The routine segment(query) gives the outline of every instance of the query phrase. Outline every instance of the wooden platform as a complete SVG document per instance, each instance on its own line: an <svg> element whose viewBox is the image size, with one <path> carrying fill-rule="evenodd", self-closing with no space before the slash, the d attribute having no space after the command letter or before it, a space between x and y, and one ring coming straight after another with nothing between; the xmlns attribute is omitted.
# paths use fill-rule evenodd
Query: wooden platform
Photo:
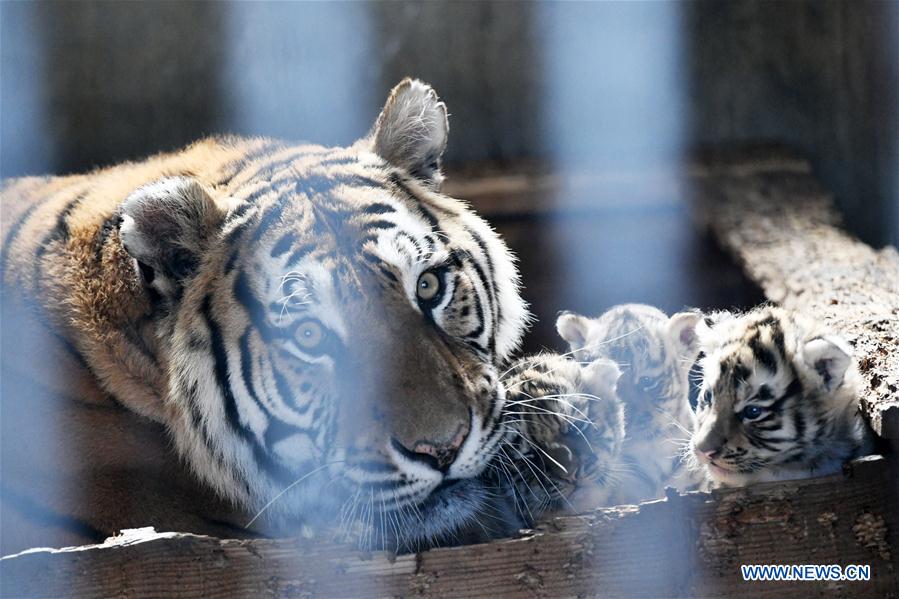
<svg viewBox="0 0 899 599"><path fill-rule="evenodd" d="M885 597L897 588L896 556L899 521L893 473L881 459L853 463L845 475L702 494L676 495L644 505L602 509L582 517L558 518L518 538L480 545L434 550L414 555L355 554L344 547L289 540L242 541L137 530L98 546L30 552L2 560L2 596L235 596L338 597L383 596L488 597L643 596L647 597L743 595L782 597L790 594L807 596L825 591L845 596ZM871 582L789 583L742 582L740 564L870 564Z"/></svg>
<svg viewBox="0 0 899 599"><path fill-rule="evenodd" d="M665 499L640 505L601 509L583 516L558 518L515 538L480 545L433 550L413 555L359 554L346 547L295 540L225 540L171 533L138 532L100 545L59 550L34 550L0 560L0 595L5 596L167 596L253 595L282 596L511 596L534 597L583 596L705 596L732 595L806 596L821 595L895 597L899 583L899 472L894 453L890 458L867 458L847 466L843 475L702 494L670 495ZM845 333L853 341L868 388L862 401L866 415L887 444L899 438L899 256L894 249L873 250L842 232L828 194L815 182L807 162L782 149L765 148L742 152L706 154L688 168L689 177L665 183L692 200L694 222L715 235L771 300L808 311ZM544 209L542 203L527 199L528 189L552 190L566 182L538 173L470 180L454 191L503 224L504 219L521 220ZM871 565L871 581L744 583L739 566L751 564ZM575 214L592 210L590 202L580 206L565 197L557 212ZM581 192L603 194L602 178L584 183ZM502 217L506 196L520 201L512 216Z"/></svg>

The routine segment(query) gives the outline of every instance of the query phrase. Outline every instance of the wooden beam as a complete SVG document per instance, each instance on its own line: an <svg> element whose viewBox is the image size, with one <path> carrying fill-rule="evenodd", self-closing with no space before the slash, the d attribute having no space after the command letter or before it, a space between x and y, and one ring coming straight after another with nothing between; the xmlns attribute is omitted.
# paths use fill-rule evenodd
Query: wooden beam
<svg viewBox="0 0 899 599"><path fill-rule="evenodd" d="M632 210L672 207L684 198L683 177L671 170L660 169L635 172L598 173L581 170L561 173L552 173L537 165L523 165L511 171L495 173L472 173L458 172L450 173L441 191L451 196L469 201L480 214L491 220L510 218L529 218L575 212L600 212L604 210L619 210L623 207Z"/></svg>
<svg viewBox="0 0 899 599"><path fill-rule="evenodd" d="M899 587L896 556L899 551L899 514L895 473L884 459L876 458L853 463L843 475L786 483L762 484L744 489L677 495L642 505L601 509L583 516L557 518L514 539L396 556L381 553L361 554L344 546L300 540L227 540L184 534L134 531L100 545L57 550L39 549L0 559L0 595L5 596L222 596L310 596L333 597L367 596L540 597L575 596L703 596L750 593L754 595L815 594L826 592L857 596L883 596ZM743 582L740 564L870 564L870 582Z"/></svg>
<svg viewBox="0 0 899 599"><path fill-rule="evenodd" d="M882 437L899 441L899 253L891 245L876 251L840 228L841 218L834 207L832 196L818 184L805 160L782 148L760 148L751 153L714 153L706 155L692 167L692 182L697 198L695 215L743 265L749 277L757 281L770 301L811 314L846 336L853 345L866 386L861 405L874 430Z"/></svg>

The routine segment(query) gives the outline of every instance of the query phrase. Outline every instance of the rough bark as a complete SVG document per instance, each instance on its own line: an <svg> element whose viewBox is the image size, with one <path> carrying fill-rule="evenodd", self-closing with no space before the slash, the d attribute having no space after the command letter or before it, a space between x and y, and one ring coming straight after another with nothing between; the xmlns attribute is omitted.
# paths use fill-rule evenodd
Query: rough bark
<svg viewBox="0 0 899 599"><path fill-rule="evenodd" d="M891 245L877 251L843 231L830 194L819 185L811 173L809 164L784 148L760 148L752 152L711 154L696 163L691 172L698 198L696 215L740 262L750 277L758 283L771 301L812 315L844 334L852 343L866 386L860 403L874 430L884 438L899 440L899 253Z"/></svg>

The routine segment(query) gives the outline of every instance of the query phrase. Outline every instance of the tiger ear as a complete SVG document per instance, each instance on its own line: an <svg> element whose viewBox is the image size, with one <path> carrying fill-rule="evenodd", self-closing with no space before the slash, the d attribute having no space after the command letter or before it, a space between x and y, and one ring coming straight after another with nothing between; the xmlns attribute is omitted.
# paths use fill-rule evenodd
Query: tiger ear
<svg viewBox="0 0 899 599"><path fill-rule="evenodd" d="M372 136L374 152L394 166L407 170L413 177L434 188L438 187L443 178L440 169L440 160L446 146L448 133L447 108L430 86L418 80L406 78L392 90L375 124Z"/></svg>
<svg viewBox="0 0 899 599"><path fill-rule="evenodd" d="M700 338L704 334L714 329L720 325L736 318L735 314L726 310L718 310L720 311L709 312L701 314L701 319L697 322L694 330L698 332Z"/></svg>
<svg viewBox="0 0 899 599"><path fill-rule="evenodd" d="M832 391L841 385L851 362L851 350L843 340L834 336L824 336L805 342L802 348L802 360L816 375L826 390Z"/></svg>
<svg viewBox="0 0 899 599"><path fill-rule="evenodd" d="M558 333L569 345L571 350L575 351L579 350L585 346L590 322L588 318L571 312L562 312L558 317L556 323L556 328Z"/></svg>
<svg viewBox="0 0 899 599"><path fill-rule="evenodd" d="M680 356L692 359L699 353L699 343L696 328L703 315L697 311L684 311L671 316L668 323L668 332L669 338L673 340Z"/></svg>
<svg viewBox="0 0 899 599"><path fill-rule="evenodd" d="M225 213L196 180L184 177L165 178L137 189L126 198L121 208L120 237L124 250L135 259L139 275L145 284L153 288L163 296L170 299L179 295L185 281L195 273L203 253L214 235L220 230Z"/></svg>
<svg viewBox="0 0 899 599"><path fill-rule="evenodd" d="M617 397L617 385L622 373L616 363L610 360L599 359L591 362L582 368L582 377L588 388L591 393L597 395L608 402Z"/></svg>

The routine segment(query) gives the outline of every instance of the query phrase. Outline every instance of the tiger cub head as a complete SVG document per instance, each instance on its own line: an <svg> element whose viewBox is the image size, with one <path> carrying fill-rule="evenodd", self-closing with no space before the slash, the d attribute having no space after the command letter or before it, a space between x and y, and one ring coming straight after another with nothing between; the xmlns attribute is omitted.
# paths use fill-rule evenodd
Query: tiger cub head
<svg viewBox="0 0 899 599"><path fill-rule="evenodd" d="M720 485L739 486L760 481L800 478L839 471L843 461L870 452L867 429L857 410L859 378L848 343L811 320L776 307L765 306L743 314L721 312L710 314L696 328L701 352L702 386L697 407L697 422L691 442L694 456L713 482Z"/></svg>
<svg viewBox="0 0 899 599"><path fill-rule="evenodd" d="M135 259L135 272L157 304L158 335L168 346L170 428L179 447L199 476L252 513L263 510L269 523L338 523L373 542L414 542L444 538L476 514L479 495L476 479L495 452L503 434L500 419L505 393L498 371L518 345L528 318L512 255L497 234L464 203L441 194L440 161L448 136L447 110L431 87L407 78L392 91L370 134L350 147L293 146L257 139L217 182L182 176L159 181L134 191L122 207L120 232L124 247Z"/></svg>
<svg viewBox="0 0 899 599"><path fill-rule="evenodd" d="M584 365L563 356L547 353L520 359L507 377L507 404L513 430L517 433L501 451L503 457L502 466L496 471L504 477L512 477L518 495L511 503L519 507L525 528L533 525L533 514L539 514L545 507L558 507L578 513L603 505L609 505L606 499L615 492L621 471L620 454L625 434L624 410L616 392L621 372L613 361L598 359Z"/></svg>
<svg viewBox="0 0 899 599"><path fill-rule="evenodd" d="M617 363L623 374L618 382L617 393L625 405L629 441L658 437L673 426L673 421L689 429L692 425L692 415L687 399L689 388L688 374L698 352L694 330L700 315L695 312L682 312L670 317L654 307L640 304L625 304L613 307L597 318L590 318L569 312L563 313L558 317L556 325L558 333L568 344L576 360L583 362L591 362L598 359L609 359Z"/></svg>

